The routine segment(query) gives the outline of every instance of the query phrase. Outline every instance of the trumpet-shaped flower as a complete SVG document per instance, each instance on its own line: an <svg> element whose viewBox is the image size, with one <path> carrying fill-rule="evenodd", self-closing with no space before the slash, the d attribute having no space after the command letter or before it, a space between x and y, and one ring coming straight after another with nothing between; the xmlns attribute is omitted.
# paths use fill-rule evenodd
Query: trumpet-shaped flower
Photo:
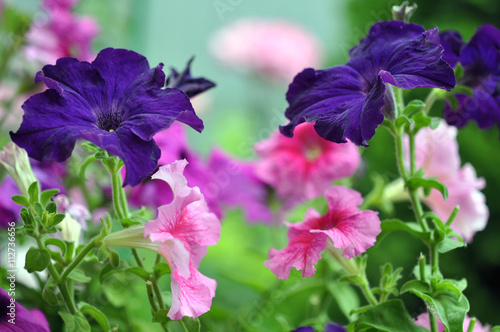
<svg viewBox="0 0 500 332"><path fill-rule="evenodd" d="M419 315L416 320L414 324L430 329L431 327L430 320L428 311ZM476 320L476 322L472 331L473 332L490 332L491 328L488 326L483 326L480 322ZM463 325L463 331L468 331L469 326L472 319L467 315L466 316ZM443 323L437 318L437 331L441 332L445 331L445 327Z"/></svg>
<svg viewBox="0 0 500 332"><path fill-rule="evenodd" d="M172 270L172 305L168 314L171 319L180 319L184 316L197 317L210 309L212 299L215 295L216 282L200 273L197 269L201 260L206 253L209 245L214 245L218 242L220 235L220 224L218 218L209 211L203 196L197 187L191 188L187 186L187 181L183 174L187 161L182 160L161 167L152 177L165 181L170 187L173 193L173 199L169 204L159 207L157 218L142 225L133 227L108 235L103 241L106 246L132 247L153 250L163 255Z"/></svg>
<svg viewBox="0 0 500 332"><path fill-rule="evenodd" d="M73 58L60 58L55 65L47 65L36 75L36 81L43 81L48 88L45 92L34 95L22 105L25 112L20 129L15 133L10 132L12 140L27 150L29 156L37 160L50 159L61 161L69 158L77 139L86 139L124 160L127 172L124 184L136 185L155 170L160 154L160 150L152 138L158 132L168 127L176 120L187 124L200 132L203 128L203 123L196 115L186 94L178 89L165 88L165 75L162 70L163 64L151 69L145 57L132 51L108 48L101 51L92 63L81 62Z"/></svg>
<svg viewBox="0 0 500 332"><path fill-rule="evenodd" d="M306 69L296 76L290 86L287 95L289 106L285 114L291 123L279 128L284 135L292 137L295 127L303 122L315 122L314 128L319 135L328 140L339 143L349 140L357 145L367 145L367 141L372 138L378 125L382 123L384 116L393 116L393 98L389 84L404 89L412 89L418 87L429 87L450 90L455 86L455 77L452 69L441 57L443 49L440 43L437 28L425 31L421 26L397 21L384 21L373 24L367 37L361 40L360 44L349 51L350 59L346 64L323 70Z"/></svg>
<svg viewBox="0 0 500 332"><path fill-rule="evenodd" d="M324 191L335 180L354 174L360 164L361 158L357 147L353 143L339 144L328 141L321 137L315 132L313 124L306 123L296 126L294 137L290 138L275 132L269 139L259 142L255 147L257 153L261 158L256 165L256 174L260 179L274 187L280 196L295 199L311 199L320 196Z"/></svg>
<svg viewBox="0 0 500 332"><path fill-rule="evenodd" d="M363 200L359 192L342 186L333 186L325 190L325 197L328 202L328 212L322 216L312 208L306 213L304 222L292 224L286 223L289 228L288 237L288 245L283 250L270 249L269 258L264 264L280 279L287 279L292 267L302 271L302 276L311 277L315 272L315 265L321 256L321 251L325 249L330 239L334 248L343 249L343 257L351 258L364 252L375 243L376 237L381 231L379 219L376 212L369 210L360 211L358 207Z"/></svg>

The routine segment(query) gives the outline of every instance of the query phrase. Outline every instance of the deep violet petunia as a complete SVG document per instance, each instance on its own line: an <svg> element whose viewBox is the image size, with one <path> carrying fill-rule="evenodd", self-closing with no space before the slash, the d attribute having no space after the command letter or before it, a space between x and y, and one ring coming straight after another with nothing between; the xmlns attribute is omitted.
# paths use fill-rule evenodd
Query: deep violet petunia
<svg viewBox="0 0 500 332"><path fill-rule="evenodd" d="M315 210L310 208L306 214L304 222L291 224L285 223L289 227L288 236L288 244L283 250L270 249L269 259L264 263L279 279L288 279L292 267L302 271L302 277L311 277L315 272L315 265L321 257L321 253L331 241L334 248L343 249L342 255L349 259L364 252L375 243L376 237L381 232L380 220L376 212L369 210L360 211L358 207L363 201L360 192L341 186L332 186L325 190L325 197L328 202L328 212L322 216Z"/></svg>
<svg viewBox="0 0 500 332"><path fill-rule="evenodd" d="M294 200L311 199L321 196L326 188L330 186L333 181L349 176L355 173L361 161L361 157L358 148L352 143L340 144L328 141L321 137L315 132L313 123L304 123L297 126L293 138L287 137L277 132L273 133L268 139L258 142L254 147L260 159L256 162L256 174L260 179L273 187L281 197L290 201Z"/></svg>
<svg viewBox="0 0 500 332"><path fill-rule="evenodd" d="M28 310L22 306L16 301L13 302L12 299L4 289L0 288L0 331L23 332L29 331L46 332L50 332L49 325L43 313L36 309Z"/></svg>
<svg viewBox="0 0 500 332"><path fill-rule="evenodd" d="M185 92L188 97L191 98L215 86L216 84L202 77L191 77L190 67L195 57L192 57L188 62L184 70L180 73L175 69L171 67L171 73L167 80L167 87L172 88L177 88Z"/></svg>
<svg viewBox="0 0 500 332"><path fill-rule="evenodd" d="M393 112L393 98L389 84L404 89L412 89L418 87L440 88L450 91L455 85L455 77L452 69L441 57L443 49L440 43L437 28L425 31L421 26L397 21L384 21L373 24L367 37L361 40L359 45L350 50L350 59L346 64L323 70L306 69L297 75L291 84L287 93L288 108L284 114L291 122L279 128L284 135L292 137L296 126L303 122L315 122L315 130L322 138L339 143L349 140L358 145L367 145L367 141L372 138L378 125L382 123L385 115L391 116Z"/></svg>
<svg viewBox="0 0 500 332"><path fill-rule="evenodd" d="M324 332L346 332L346 328L345 330L342 326L335 324L327 324L325 327L325 328ZM301 326L303 327L299 327L292 331L293 332L315 332L315 329L311 326Z"/></svg>
<svg viewBox="0 0 500 332"><path fill-rule="evenodd" d="M124 183L134 186L153 172L157 166L160 150L152 138L156 133L168 127L176 120L187 124L200 132L203 128L203 123L196 115L186 94L178 89L165 88L165 75L162 70L163 64L151 69L145 57L132 51L121 49L108 48L101 51L92 63L85 62L72 58L60 58L55 65L46 65L36 76L36 82L43 81L48 88L45 92L34 95L23 104L25 114L20 129L15 133L10 132L12 140L27 150L29 156L38 160L51 159L62 161L69 158L77 139L86 139L109 152L119 157L124 161L127 171Z"/></svg>
<svg viewBox="0 0 500 332"><path fill-rule="evenodd" d="M481 129L485 129L500 123L500 30L490 25L482 25L467 44L462 41L460 35L454 31L448 31L441 34L441 41L445 49L443 57L450 65L455 66L458 61L463 68L463 75L457 83L473 89L473 95L457 94L458 108L454 110L449 103L445 103L444 117L448 123L457 127L462 127L470 121L475 121Z"/></svg>

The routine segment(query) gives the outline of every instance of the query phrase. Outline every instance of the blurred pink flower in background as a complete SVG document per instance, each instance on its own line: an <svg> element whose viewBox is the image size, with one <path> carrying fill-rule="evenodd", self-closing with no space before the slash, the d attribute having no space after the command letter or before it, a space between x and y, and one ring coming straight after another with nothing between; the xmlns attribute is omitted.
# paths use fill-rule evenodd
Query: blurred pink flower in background
<svg viewBox="0 0 500 332"><path fill-rule="evenodd" d="M41 22L35 21L26 35L27 43L24 51L26 56L29 60L36 60L42 63L55 63L58 58L70 56L75 57L82 61L90 61L94 59L95 55L91 49L91 40L98 35L99 29L96 22L91 17L78 17L71 11L77 0L65 0L59 1L53 0L49 0L42 3L42 8L47 11L48 17L48 22Z"/></svg>
<svg viewBox="0 0 500 332"><path fill-rule="evenodd" d="M243 68L253 71L266 78L290 82L297 73L308 67L318 67L321 56L321 49L317 38L295 23L282 20L275 20L253 19L248 18L239 20L221 29L213 35L209 47L214 57L223 64L239 69Z"/></svg>
<svg viewBox="0 0 500 332"><path fill-rule="evenodd" d="M217 149L211 152L207 162L203 162L189 147L183 125L174 123L168 129L155 134L154 139L162 152L158 163L160 166L169 164L177 160L185 159L189 162L184 170L184 174L190 187L199 187L210 209L217 217L223 218L223 207L242 208L248 221L255 222L269 222L272 218L270 210L266 205L267 190L264 183L257 178L254 173L254 163L237 160ZM147 180L129 190L129 200L130 204L137 207L144 206L155 208L171 202L173 198L172 191L166 181Z"/></svg>
<svg viewBox="0 0 500 332"><path fill-rule="evenodd" d="M428 329L430 329L430 323L429 314L430 313L427 312L420 314L415 322L416 325L424 327ZM485 326L483 327L481 323L477 320L472 331L473 332L487 332L491 331L489 326ZM467 314L466 316L463 325L463 331L468 331L468 328L471 320ZM444 332L445 328L444 324L438 318L437 321L437 328L439 332Z"/></svg>
<svg viewBox="0 0 500 332"><path fill-rule="evenodd" d="M425 128L419 131L415 138L416 144L416 155L417 167L424 169L425 177L434 177L448 187L448 198L446 202L438 190L433 189L428 197L422 199L445 223L449 217L454 207L459 204L460 210L450 227L468 242L472 241L475 232L485 229L488 219L489 213L484 194L479 191L486 186L484 178L477 178L474 167L468 163L460 168L460 158L456 139L457 129L442 121L437 129Z"/></svg>
<svg viewBox="0 0 500 332"><path fill-rule="evenodd" d="M285 223L289 228L288 235L288 245L283 250L270 249L269 258L264 264L280 279L288 279L292 267L302 271L302 277L311 277L315 272L315 266L321 256L321 251L326 248L330 239L334 248L343 249L343 256L349 259L362 253L375 244L377 235L381 232L380 220L376 212L369 210L360 211L358 207L363 201L361 194L355 190L340 186L332 186L327 189L324 194L328 204L328 212L322 216L311 207L305 215L305 221L293 224Z"/></svg>
<svg viewBox="0 0 500 332"><path fill-rule="evenodd" d="M313 199L322 195L325 189L331 185L333 181L352 175L356 172L361 160L358 148L352 142L342 143L334 143L321 138L314 129L314 123L304 123L297 126L292 138L287 137L278 132L273 133L269 139L259 142L254 146L260 159L256 165L256 174L260 179L273 187L281 197L291 200Z"/></svg>

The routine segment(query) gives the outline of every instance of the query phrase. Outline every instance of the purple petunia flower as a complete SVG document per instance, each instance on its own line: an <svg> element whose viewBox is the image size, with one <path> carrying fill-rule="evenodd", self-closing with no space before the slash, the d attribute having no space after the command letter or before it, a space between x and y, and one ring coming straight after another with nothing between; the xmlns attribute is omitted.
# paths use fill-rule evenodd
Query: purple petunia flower
<svg viewBox="0 0 500 332"><path fill-rule="evenodd" d="M287 91L288 108L285 113L290 123L279 128L285 136L291 137L296 126L303 122L315 122L315 130L322 138L339 143L349 140L358 145L367 145L367 141L373 137L376 127L383 122L384 115L393 115L393 97L390 89L386 88L387 83L403 89L412 89L418 87L438 88L450 90L455 86L455 78L452 68L441 58L443 51L439 38L437 28L425 31L421 26L397 21L376 22L370 30L367 37L361 40L359 45L350 50L350 59L346 64L323 70L306 69L297 75Z"/></svg>
<svg viewBox="0 0 500 332"><path fill-rule="evenodd" d="M44 315L41 311L35 309L30 311L25 308L9 296L9 295L4 289L0 288L0 331L24 332L25 331L50 332L49 325Z"/></svg>
<svg viewBox="0 0 500 332"><path fill-rule="evenodd" d="M182 122L201 132L203 128L202 120L197 117L186 94L177 88L165 88L165 75L162 70L163 64L151 69L146 58L139 54L129 50L108 48L101 51L92 63L82 61L72 58L60 58L55 65L47 65L36 75L36 82L43 81L48 88L45 92L34 95L23 104L25 114L20 129L15 133L11 133L11 137L14 142L27 150L29 156L38 160L51 159L62 161L69 158L77 139L85 139L119 157L124 161L127 171L124 184L135 186L155 170L161 152L153 139L154 134L170 126L174 119Z"/></svg>
<svg viewBox="0 0 500 332"><path fill-rule="evenodd" d="M473 89L473 96L462 94L456 94L459 109L453 110L449 103L445 103L444 117L448 123L457 127L462 127L470 120L476 121L479 127L483 129L491 127L496 123L500 123L500 30L490 25L482 25L467 44L463 42L459 33L455 31L448 31L440 34L441 41L445 51L443 57L452 67L460 62L464 70L464 76L457 82Z"/></svg>

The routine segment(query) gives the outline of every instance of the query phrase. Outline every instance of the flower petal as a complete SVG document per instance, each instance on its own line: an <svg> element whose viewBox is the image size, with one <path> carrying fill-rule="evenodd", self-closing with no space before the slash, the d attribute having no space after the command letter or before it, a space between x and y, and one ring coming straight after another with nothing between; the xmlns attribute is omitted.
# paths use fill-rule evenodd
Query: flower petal
<svg viewBox="0 0 500 332"><path fill-rule="evenodd" d="M272 248L269 253L269 260L265 261L264 265L270 269L279 279L288 279L292 266L298 270L302 270L302 277L310 277L314 274L316 270L314 266L321 257L321 251L326 248L326 242L327 236L321 233L317 234L309 232L309 230L305 230L290 228L288 234L289 242L286 248L279 250Z"/></svg>
<svg viewBox="0 0 500 332"><path fill-rule="evenodd" d="M189 98L191 98L215 86L216 84L202 77L195 78L191 76L190 69L191 64L195 58L193 57L189 59L189 60L184 70L180 73L175 69L171 67L171 74L167 80L167 86L171 88L177 88L184 92Z"/></svg>
<svg viewBox="0 0 500 332"><path fill-rule="evenodd" d="M195 318L210 310L212 300L215 295L216 281L205 276L195 269L193 265L190 265L190 278L185 278L174 271L173 270L171 283L172 293L172 304L167 316L174 320L179 320L183 317L190 317Z"/></svg>
<svg viewBox="0 0 500 332"><path fill-rule="evenodd" d="M295 77L287 93L287 98L289 106L285 113L286 117L291 120L288 125L279 127L284 136L292 137L294 129L297 125L305 121L310 122L315 122L315 128L318 134L325 139L339 143L347 143L347 138L357 145L367 145L366 141L373 137L376 127L382 123L384 117L381 110L385 103L384 96L385 86L379 78L372 88L359 72L348 66L339 66L324 70L306 69Z"/></svg>

